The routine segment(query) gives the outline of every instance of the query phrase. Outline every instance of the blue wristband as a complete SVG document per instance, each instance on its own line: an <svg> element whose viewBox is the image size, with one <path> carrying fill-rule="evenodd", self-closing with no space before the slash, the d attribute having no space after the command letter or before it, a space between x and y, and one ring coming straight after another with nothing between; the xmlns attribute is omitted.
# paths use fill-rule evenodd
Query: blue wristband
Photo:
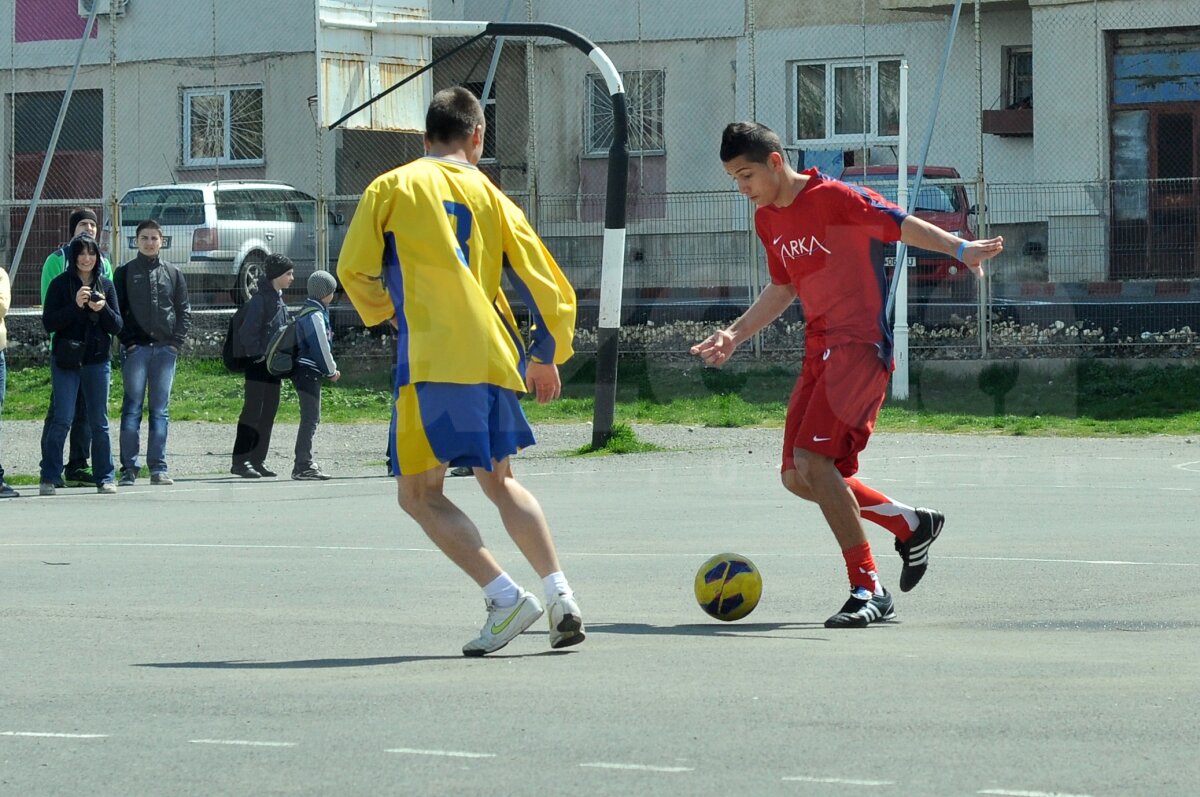
<svg viewBox="0 0 1200 797"><path fill-rule="evenodd" d="M967 245L967 241L963 240L958 246L955 256L958 261L963 262L963 256L965 249Z"/></svg>

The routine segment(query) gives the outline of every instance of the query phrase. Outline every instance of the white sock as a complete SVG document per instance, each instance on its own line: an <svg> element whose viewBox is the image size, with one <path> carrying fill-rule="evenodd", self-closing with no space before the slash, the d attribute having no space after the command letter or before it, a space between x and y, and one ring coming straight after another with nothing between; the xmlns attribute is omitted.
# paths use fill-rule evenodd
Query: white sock
<svg viewBox="0 0 1200 797"><path fill-rule="evenodd" d="M506 608L515 605L520 595L520 588L505 571L484 587L485 597L500 608Z"/></svg>
<svg viewBox="0 0 1200 797"><path fill-rule="evenodd" d="M556 571L543 578L544 593L547 601L552 601L560 594L571 597L573 593L564 574L560 571Z"/></svg>

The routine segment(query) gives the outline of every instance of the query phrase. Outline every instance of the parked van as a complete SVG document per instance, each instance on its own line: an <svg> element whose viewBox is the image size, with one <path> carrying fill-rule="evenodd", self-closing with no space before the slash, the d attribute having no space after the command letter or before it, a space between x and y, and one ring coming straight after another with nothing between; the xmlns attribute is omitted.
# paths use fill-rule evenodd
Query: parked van
<svg viewBox="0 0 1200 797"><path fill-rule="evenodd" d="M913 215L966 240L973 241L976 237L974 218L977 208L970 204L960 175L954 167L936 166L925 166L920 192L914 207ZM912 282L918 284L935 284L950 280L960 280L968 274L968 270L952 256L910 247L907 256L916 258L915 268L909 277ZM894 204L898 201L897 165L874 165L865 167L847 167L840 177L844 182L867 186ZM909 199L911 203L913 183L916 175L916 166L909 166ZM894 247L890 247L887 256L894 257Z"/></svg>
<svg viewBox="0 0 1200 797"><path fill-rule="evenodd" d="M235 304L243 304L256 290L266 256L275 253L284 254L295 262L297 290L303 291L307 278L315 268L317 239L315 198L289 185L277 182L245 180L144 186L129 190L121 199L121 233L109 242L114 264L124 263L136 256L136 225L147 219L156 219L163 229L163 259L183 269L190 289L227 291ZM332 271L346 230L343 217L329 213L326 226L329 243L329 264Z"/></svg>

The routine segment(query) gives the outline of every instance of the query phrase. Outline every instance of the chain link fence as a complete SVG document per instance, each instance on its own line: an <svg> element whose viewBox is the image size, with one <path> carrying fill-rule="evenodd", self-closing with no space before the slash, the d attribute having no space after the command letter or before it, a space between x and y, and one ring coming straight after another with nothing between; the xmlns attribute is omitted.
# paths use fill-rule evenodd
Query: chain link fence
<svg viewBox="0 0 1200 797"><path fill-rule="evenodd" d="M733 119L755 118L780 132L793 166L819 169L895 196L900 161L927 164L915 212L966 237L1005 236L1006 248L981 285L952 261L917 251L908 286L912 356L971 358L1049 353L1122 355L1147 348L1194 356L1200 324L1200 5L1167 1L964 2L941 80L951 4L929 0L837 0L796 4L751 0L620 0L594 5L563 0L227 0L14 0L0 15L11 35L0 46L1 140L9 152L0 167L0 262L14 274L14 313L37 312L42 263L70 234L66 219L81 205L100 215L102 241L115 265L133 258L136 222L156 218L170 241L163 258L183 267L211 343L232 308L247 298L268 252L288 253L300 271L290 300L301 301L307 272L333 269L359 193L374 176L423 154L420 126L430 92L459 83L483 99L489 129L480 167L524 208L576 287L581 304L579 349L595 345L612 101L601 78L580 52L551 38L407 37L380 23L419 19L548 23L572 28L600 45L622 73L629 109L628 211L621 346L625 350L676 353L744 310L768 279L749 204L735 192L716 155L722 128ZM803 320L797 306L755 342L756 356L793 355L802 345ZM332 130L328 124L432 61L432 68ZM361 324L345 302L334 313L343 341L359 336Z"/></svg>

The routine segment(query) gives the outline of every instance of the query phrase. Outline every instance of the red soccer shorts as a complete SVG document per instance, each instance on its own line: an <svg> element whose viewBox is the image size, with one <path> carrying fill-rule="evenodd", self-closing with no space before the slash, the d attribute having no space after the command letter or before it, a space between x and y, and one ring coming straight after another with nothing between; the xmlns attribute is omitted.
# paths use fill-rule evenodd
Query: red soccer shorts
<svg viewBox="0 0 1200 797"><path fill-rule="evenodd" d="M889 364L882 361L876 345L852 343L806 352L802 370L789 401L785 425L782 470L795 469L794 449L799 448L832 458L841 474L847 478L858 471L858 454L866 447L885 396L890 374Z"/></svg>

